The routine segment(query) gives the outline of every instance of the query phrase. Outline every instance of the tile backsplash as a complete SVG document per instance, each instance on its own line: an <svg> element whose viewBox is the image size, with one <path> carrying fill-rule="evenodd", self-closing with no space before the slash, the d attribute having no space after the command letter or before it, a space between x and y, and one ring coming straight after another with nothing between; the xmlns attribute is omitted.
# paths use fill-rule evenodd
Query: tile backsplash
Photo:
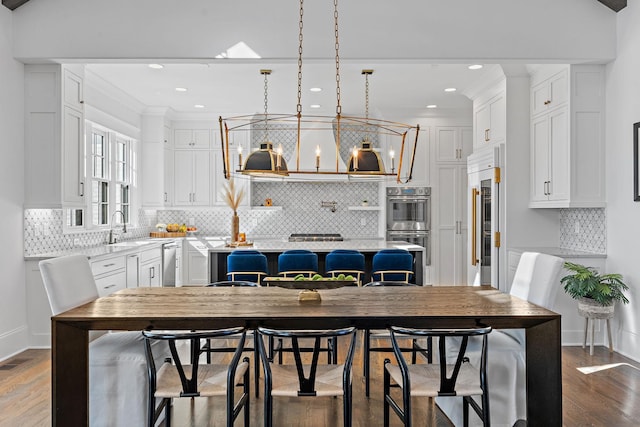
<svg viewBox="0 0 640 427"><path fill-rule="evenodd" d="M339 233L345 237L378 238L378 224L383 214L382 207L378 210L348 210L350 206L359 206L363 200L367 200L370 206L383 206L379 199L378 182L341 182L329 183L307 182L253 182L251 201L252 206L261 206L266 198L272 198L275 208L240 209L238 213L240 217L240 230L246 233L248 238L284 238L293 233ZM28 256L65 251L80 247L89 247L104 244L108 238L109 229L90 231L63 231L63 209L25 209L24 214L24 255ZM127 240L148 237L156 223L181 223L197 225L200 236L209 235L226 236L230 234L232 211L223 207L214 207L207 209L188 209L138 210L138 227L128 227L128 233L122 238ZM336 202L336 212L321 207L321 201Z"/></svg>
<svg viewBox="0 0 640 427"><path fill-rule="evenodd" d="M252 184L251 205L255 207L262 206L266 198L271 198L275 208L240 209L238 213L240 220L240 231L246 233L248 238L283 238L292 233L339 233L346 237L355 237L374 238L378 236L378 222L383 210L349 210L348 206L358 206L366 199L371 207L380 205L378 194L378 184L374 182L350 182L330 183L308 182L257 182ZM231 209L217 208L209 210L166 210L158 211L158 221L167 223L172 222L188 224L192 222L197 226L201 235L230 235ZM321 207L321 201L336 202L336 212Z"/></svg>
<svg viewBox="0 0 640 427"><path fill-rule="evenodd" d="M606 253L606 212L604 208L574 208L570 209L560 209L560 234L559 239L561 248L570 249L603 254Z"/></svg>

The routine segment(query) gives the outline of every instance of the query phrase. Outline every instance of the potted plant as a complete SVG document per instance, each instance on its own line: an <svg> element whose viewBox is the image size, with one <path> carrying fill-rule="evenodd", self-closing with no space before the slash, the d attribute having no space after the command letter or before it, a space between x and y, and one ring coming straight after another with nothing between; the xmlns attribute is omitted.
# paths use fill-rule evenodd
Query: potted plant
<svg viewBox="0 0 640 427"><path fill-rule="evenodd" d="M625 304L630 302L623 293L630 288L623 282L623 276L617 273L605 274L599 274L595 268L569 262L565 262L564 267L572 273L562 278L560 282L564 285L564 289L570 296L578 301L578 310L580 315L584 317L605 319L613 316L615 303L616 301L620 301Z"/></svg>

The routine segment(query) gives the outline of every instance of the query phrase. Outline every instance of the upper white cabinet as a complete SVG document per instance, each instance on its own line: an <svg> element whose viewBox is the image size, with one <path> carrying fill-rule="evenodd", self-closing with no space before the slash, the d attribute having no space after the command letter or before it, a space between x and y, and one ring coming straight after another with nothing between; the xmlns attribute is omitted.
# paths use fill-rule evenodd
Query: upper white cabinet
<svg viewBox="0 0 640 427"><path fill-rule="evenodd" d="M477 106L474 105L474 147L479 148L492 144L498 144L505 141L506 129L506 101L504 92L499 92L489 99L479 102Z"/></svg>
<svg viewBox="0 0 640 427"><path fill-rule="evenodd" d="M604 144L604 100L605 96L604 83L604 67L600 65L572 65L563 67L554 66L544 67L532 76L531 95L531 151L530 208L605 207Z"/></svg>
<svg viewBox="0 0 640 427"><path fill-rule="evenodd" d="M466 159L473 151L473 135L472 128L467 126L448 126L444 127L435 127L435 140L436 162L441 163L466 163Z"/></svg>
<svg viewBox="0 0 640 427"><path fill-rule="evenodd" d="M26 65L25 73L25 207L82 207L84 203L84 180L85 176L84 159L84 111L83 88L83 66L37 65Z"/></svg>
<svg viewBox="0 0 640 427"><path fill-rule="evenodd" d="M565 104L568 100L568 70L565 69L542 81L532 86L530 98L531 106L531 113L534 117L539 114L556 108Z"/></svg>
<svg viewBox="0 0 640 427"><path fill-rule="evenodd" d="M191 150L175 150L174 155L174 205L195 206L208 206L211 202L211 175L212 155L211 151Z"/></svg>
<svg viewBox="0 0 640 427"><path fill-rule="evenodd" d="M174 134L174 145L176 149L207 149L211 148L211 131L208 129L175 129Z"/></svg>

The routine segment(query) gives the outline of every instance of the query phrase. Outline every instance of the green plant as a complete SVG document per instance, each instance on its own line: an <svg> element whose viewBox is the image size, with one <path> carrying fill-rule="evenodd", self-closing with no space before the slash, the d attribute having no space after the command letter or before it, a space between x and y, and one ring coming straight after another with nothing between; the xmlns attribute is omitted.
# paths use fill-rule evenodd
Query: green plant
<svg viewBox="0 0 640 427"><path fill-rule="evenodd" d="M623 293L630 288L623 281L622 275L614 273L612 274L599 274L595 268L569 262L565 262L564 267L573 273L562 278L560 282L564 285L564 289L573 299L586 298L592 299L603 305L609 305L616 301L620 301L626 304L630 302Z"/></svg>

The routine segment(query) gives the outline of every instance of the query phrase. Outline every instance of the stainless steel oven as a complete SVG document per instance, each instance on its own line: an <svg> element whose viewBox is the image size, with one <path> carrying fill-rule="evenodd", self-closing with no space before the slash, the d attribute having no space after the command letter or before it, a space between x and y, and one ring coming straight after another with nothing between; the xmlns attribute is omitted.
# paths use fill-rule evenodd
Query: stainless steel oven
<svg viewBox="0 0 640 427"><path fill-rule="evenodd" d="M430 236L431 214L431 187L389 187L386 192L387 196L386 220L387 226L387 240L394 241L405 241L419 245L426 248L425 264L430 266Z"/></svg>

